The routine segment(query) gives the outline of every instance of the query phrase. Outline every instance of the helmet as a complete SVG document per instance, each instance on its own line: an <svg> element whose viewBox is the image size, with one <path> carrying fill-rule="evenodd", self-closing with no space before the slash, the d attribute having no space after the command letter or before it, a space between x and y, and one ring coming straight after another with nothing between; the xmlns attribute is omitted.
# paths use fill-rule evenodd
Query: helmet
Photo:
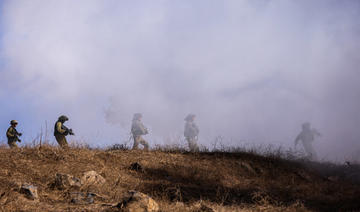
<svg viewBox="0 0 360 212"><path fill-rule="evenodd" d="M17 124L19 123L15 120L11 120L10 124L13 125Z"/></svg>
<svg viewBox="0 0 360 212"><path fill-rule="evenodd" d="M142 114L140 113L135 113L133 117L133 120L136 120L142 117Z"/></svg>
<svg viewBox="0 0 360 212"><path fill-rule="evenodd" d="M302 124L302 128L305 129L310 129L311 124L308 122L306 122Z"/></svg>
<svg viewBox="0 0 360 212"><path fill-rule="evenodd" d="M64 122L69 120L67 116L63 115L61 115L58 119L58 121Z"/></svg>
<svg viewBox="0 0 360 212"><path fill-rule="evenodd" d="M190 121L194 118L195 118L196 115L194 114L189 114L189 116L188 114L184 120L186 121Z"/></svg>

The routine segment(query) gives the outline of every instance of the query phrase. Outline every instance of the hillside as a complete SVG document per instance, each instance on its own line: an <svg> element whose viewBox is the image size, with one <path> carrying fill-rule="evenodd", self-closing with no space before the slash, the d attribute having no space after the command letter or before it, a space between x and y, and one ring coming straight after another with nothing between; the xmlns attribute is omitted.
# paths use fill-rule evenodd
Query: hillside
<svg viewBox="0 0 360 212"><path fill-rule="evenodd" d="M195 153L158 151L104 150L81 148L72 148L66 151L50 146L26 148L12 150L0 147L0 210L5 211L122 211L115 205L124 200L124 194L130 190L135 190L151 196L158 204L161 211L211 211L210 207L216 211L257 211L261 210L274 211L346 211L360 209L360 187L353 179L346 176L345 167L334 165L285 160L275 157L266 157L247 152L229 153L221 152ZM98 184L60 187L55 183L56 174L68 174L80 179L86 171L95 171L106 180ZM24 184L29 184L38 188L38 199L32 200L25 196L20 188ZM74 201L74 194L92 194L91 201ZM135 161L139 164L130 167Z"/></svg>

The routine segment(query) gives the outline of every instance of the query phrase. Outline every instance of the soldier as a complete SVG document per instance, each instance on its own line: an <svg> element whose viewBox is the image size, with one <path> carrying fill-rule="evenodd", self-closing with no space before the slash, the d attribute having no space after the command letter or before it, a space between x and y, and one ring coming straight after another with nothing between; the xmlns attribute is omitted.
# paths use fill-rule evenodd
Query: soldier
<svg viewBox="0 0 360 212"><path fill-rule="evenodd" d="M148 130L145 127L141 121L142 117L142 114L138 113L135 113L133 117L131 129L131 131L134 140L133 149L138 149L138 147L139 143L143 145L145 150L147 150L149 149L149 145L147 141L142 138L142 135L144 135L148 134Z"/></svg>
<svg viewBox="0 0 360 212"><path fill-rule="evenodd" d="M302 130L295 140L295 148L298 143L300 139L306 152L309 159L317 160L317 155L312 145L316 136L321 136L321 135L316 129L312 129L310 123L306 122L307 123L302 124Z"/></svg>
<svg viewBox="0 0 360 212"><path fill-rule="evenodd" d="M8 128L6 135L7 135L8 143L9 147L12 148L16 148L18 147L16 143L17 141L21 142L21 140L17 137L22 135L22 133L19 133L16 129L16 127L18 123L16 120L11 120L10 124L12 125Z"/></svg>
<svg viewBox="0 0 360 212"><path fill-rule="evenodd" d="M68 148L68 144L65 136L69 135L74 135L72 129L68 129L64 124L65 122L69 120L67 116L61 115L63 116L60 116L55 124L54 131L54 135L58 143L61 147L65 149Z"/></svg>
<svg viewBox="0 0 360 212"><path fill-rule="evenodd" d="M196 116L193 114L189 114L185 119L186 123L185 124L184 131L184 135L188 143L190 151L195 152L195 151L199 151L199 148L197 144L198 136L199 132L199 128L197 126L194 122L194 120Z"/></svg>

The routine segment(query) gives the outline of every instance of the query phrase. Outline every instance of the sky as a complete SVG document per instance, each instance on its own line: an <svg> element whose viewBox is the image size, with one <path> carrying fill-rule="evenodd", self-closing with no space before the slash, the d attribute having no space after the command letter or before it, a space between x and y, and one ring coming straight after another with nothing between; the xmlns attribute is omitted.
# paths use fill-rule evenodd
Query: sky
<svg viewBox="0 0 360 212"><path fill-rule="evenodd" d="M54 141L52 131L54 123L60 115L65 114L71 119L66 124L74 130L77 136L69 138L77 142L85 142L93 146L105 146L128 141L132 114L139 112L143 113L143 122L151 131L145 138L153 145L160 144L184 143L183 134L184 117L189 113L197 114L196 122L200 129L199 144L212 147L218 137L225 146L258 145L269 145L291 147L304 122L311 122L313 127L324 135L313 143L321 158L335 160L347 159L360 152L360 114L359 51L360 43L360 3L356 0L283 1L267 0L235 0L223 1L207 0L191 1L187 0L127 1L106 0L50 1L2 0L0 4L0 132L0 140L5 142L5 132L12 118L20 122L18 129L23 132L24 145L30 142L47 129L48 139Z"/></svg>

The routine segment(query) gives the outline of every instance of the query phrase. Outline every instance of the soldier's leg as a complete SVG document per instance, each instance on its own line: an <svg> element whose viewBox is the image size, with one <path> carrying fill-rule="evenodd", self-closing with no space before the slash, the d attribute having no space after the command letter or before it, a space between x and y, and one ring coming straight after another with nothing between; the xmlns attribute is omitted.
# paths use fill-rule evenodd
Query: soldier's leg
<svg viewBox="0 0 360 212"><path fill-rule="evenodd" d="M11 149L16 148L18 148L17 144L15 143L17 142L10 141L12 142L8 142L8 144Z"/></svg>
<svg viewBox="0 0 360 212"><path fill-rule="evenodd" d="M60 136L56 135L55 134L55 138L58 144L61 146L61 140Z"/></svg>
<svg viewBox="0 0 360 212"><path fill-rule="evenodd" d="M193 145L192 143L193 147L193 148L195 152L199 152L199 147L197 143L197 139L195 137L193 140Z"/></svg>
<svg viewBox="0 0 360 212"><path fill-rule="evenodd" d="M139 142L140 136L133 136L134 142L132 150L133 149L138 149Z"/></svg>
<svg viewBox="0 0 360 212"><path fill-rule="evenodd" d="M66 149L69 148L67 140L65 136L64 135L62 142L63 143L62 148Z"/></svg>
<svg viewBox="0 0 360 212"><path fill-rule="evenodd" d="M145 150L148 150L149 149L149 145L147 141L141 137L140 138L139 142L143 145Z"/></svg>
<svg viewBox="0 0 360 212"><path fill-rule="evenodd" d="M60 147L64 149L68 148L68 144L65 136L63 135L59 135L55 136L55 137Z"/></svg>
<svg viewBox="0 0 360 212"><path fill-rule="evenodd" d="M194 147L196 152L197 152L201 151L199 149L198 143L197 145L197 140L195 140L195 147Z"/></svg>
<svg viewBox="0 0 360 212"><path fill-rule="evenodd" d="M311 158L311 154L308 147L308 143L306 142L302 142L303 144L304 149L307 157L310 158Z"/></svg>
<svg viewBox="0 0 360 212"><path fill-rule="evenodd" d="M318 158L317 159L317 154L312 144L313 143L310 143L308 149L309 147L309 151L311 154L311 159L313 160L317 160Z"/></svg>
<svg viewBox="0 0 360 212"><path fill-rule="evenodd" d="M307 154L309 159L314 160L318 159L317 158L316 152L315 151L310 142L303 142L303 145L305 150Z"/></svg>
<svg viewBox="0 0 360 212"><path fill-rule="evenodd" d="M192 139L188 137L186 139L188 143L189 149L191 151L193 151Z"/></svg>
<svg viewBox="0 0 360 212"><path fill-rule="evenodd" d="M196 142L196 139L194 138L187 137L189 138L185 138L187 139L190 151L193 152L199 151L199 148Z"/></svg>

